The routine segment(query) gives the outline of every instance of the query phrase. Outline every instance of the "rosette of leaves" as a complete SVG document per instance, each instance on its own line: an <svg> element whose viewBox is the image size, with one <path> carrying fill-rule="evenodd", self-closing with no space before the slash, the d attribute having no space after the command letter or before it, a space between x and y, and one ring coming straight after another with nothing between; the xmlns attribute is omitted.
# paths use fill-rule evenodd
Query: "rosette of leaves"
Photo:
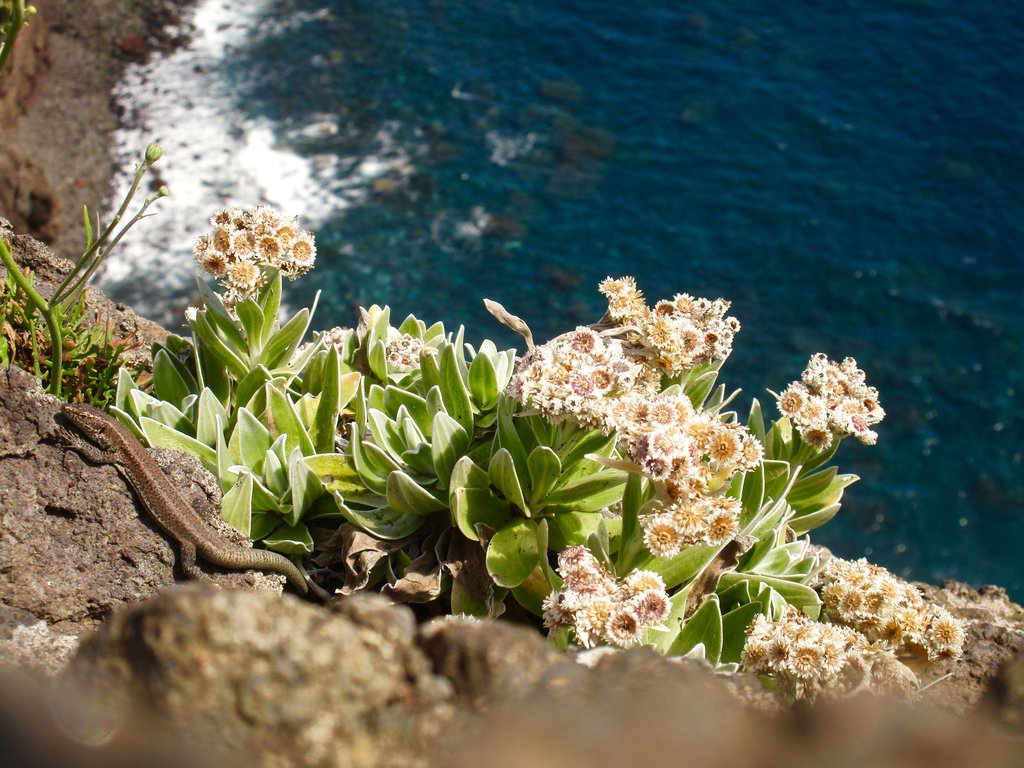
<svg viewBox="0 0 1024 768"><path fill-rule="evenodd" d="M381 539L399 539L414 533L431 515L448 510L448 490L455 463L466 454L489 450L499 399L511 376L515 357L514 350L499 351L492 341L485 340L478 351L464 342L464 329L460 327L452 338L439 323L429 327L411 315L396 329L389 325L390 309L375 306L361 311L362 319L348 365L367 372L354 405L355 419L350 425L349 450L354 468L363 484L387 502L367 515L348 508L352 524ZM409 335L423 344L416 365L397 371L387 361L386 344L399 335Z"/></svg>
<svg viewBox="0 0 1024 768"><path fill-rule="evenodd" d="M486 594L466 588L463 579L451 579L451 597L454 612L492 614L510 589L522 603L539 614L542 599L550 589L553 575L547 565L548 550L586 541L597 527L602 509L619 501L626 474L593 461L588 455L612 455L615 438L566 422L555 426L538 414L519 413L519 404L503 395L514 370L515 351L501 351L488 339L477 350L464 342L464 329L448 335L439 323L429 327L411 315L397 329L389 325L389 309L374 307L361 311L362 320L348 358L350 366L366 373L350 430L349 450L359 479L387 503L361 512L339 500L351 524L376 537L395 541L410 536L433 520L430 530L452 528L487 554L478 564L483 581L492 582ZM417 366L397 370L389 361L388 344L404 334L422 342ZM445 565L444 553L438 555L438 567Z"/></svg>
<svg viewBox="0 0 1024 768"><path fill-rule="evenodd" d="M205 289L206 307L189 320L194 332L194 345L172 335L164 345L154 345L152 393L141 390L127 375L120 376L114 412L145 444L193 453L217 479L224 495L221 517L250 537L288 555L311 552L313 544L307 525L313 517L338 515L330 490L351 492L354 498L365 492L342 454L335 451L336 429L340 413L358 391L359 373L343 373L338 351L321 340L299 349L309 323L311 311L303 308L283 324L278 324L281 284L279 275L273 275L257 296L236 304L237 320L232 318L212 291Z"/></svg>

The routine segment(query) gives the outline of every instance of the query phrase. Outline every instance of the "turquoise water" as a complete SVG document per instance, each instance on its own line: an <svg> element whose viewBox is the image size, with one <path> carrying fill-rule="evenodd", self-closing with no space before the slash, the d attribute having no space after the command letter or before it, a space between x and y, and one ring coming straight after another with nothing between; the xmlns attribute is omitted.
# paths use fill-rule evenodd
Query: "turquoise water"
<svg viewBox="0 0 1024 768"><path fill-rule="evenodd" d="M876 448L844 443L840 466L864 478L848 491L842 514L813 538L849 557L864 555L911 578L997 582L1024 598L1024 509L1020 401L1024 380L1021 292L1024 260L1024 4L1017 2L708 2L693 4L567 0L309 2L276 2L264 25L222 65L242 112L271 120L293 151L330 169L339 190L358 171L374 181L319 227L316 277L291 285L294 304L323 290L317 325L353 324L358 304L389 303L397 313L466 324L470 341L488 336L514 343L483 310L481 299L491 297L526 319L541 338L598 318L603 307L594 285L606 275L634 274L652 300L681 292L730 298L743 327L722 380L744 390L741 403L797 378L811 352L856 356L888 411ZM301 131L326 116L337 120L338 131Z"/></svg>

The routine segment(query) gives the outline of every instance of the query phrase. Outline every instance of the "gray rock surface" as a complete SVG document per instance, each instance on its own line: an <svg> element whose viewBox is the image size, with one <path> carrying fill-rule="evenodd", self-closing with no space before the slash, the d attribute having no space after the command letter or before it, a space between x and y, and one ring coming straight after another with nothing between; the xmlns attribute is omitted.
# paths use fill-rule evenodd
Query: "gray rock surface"
<svg viewBox="0 0 1024 768"><path fill-rule="evenodd" d="M425 764L425 747L451 719L452 685L433 673L429 660L416 646L415 623L408 609L388 606L373 596L352 598L334 612L294 598L233 590L215 590L199 584L170 589L153 600L118 612L84 643L66 675L80 688L101 693L101 702L120 701L126 710L148 706L175 725L232 747L251 747L261 766L408 766Z"/></svg>

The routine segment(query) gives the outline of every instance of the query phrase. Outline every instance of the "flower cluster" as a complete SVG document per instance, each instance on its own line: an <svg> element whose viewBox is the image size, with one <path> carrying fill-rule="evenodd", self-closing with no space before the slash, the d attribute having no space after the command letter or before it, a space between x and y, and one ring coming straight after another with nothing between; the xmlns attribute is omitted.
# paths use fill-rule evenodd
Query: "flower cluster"
<svg viewBox="0 0 1024 768"><path fill-rule="evenodd" d="M731 304L723 299L696 298L687 294L678 294L671 300L658 301L653 310L648 308L632 277L614 279L610 277L600 283L599 289L609 302L608 315L619 324L632 327L636 335L630 337L648 351L658 365L667 375L674 376L707 362L726 359L731 352L734 335L741 329L737 318L725 316Z"/></svg>
<svg viewBox="0 0 1024 768"><path fill-rule="evenodd" d="M819 353L811 357L801 381L792 383L778 396L778 406L781 413L792 420L807 443L821 449L830 448L834 439L853 434L863 444L874 445L878 434L869 428L883 419L885 414L879 403L878 393L875 388L867 386L864 373L853 358L846 358L840 363L831 362L824 354Z"/></svg>
<svg viewBox="0 0 1024 768"><path fill-rule="evenodd" d="M884 568L869 563L864 559L850 561L834 558L824 568L822 595L830 619L860 632L869 640L901 654L925 653L929 660L960 657L965 637L964 624L942 607L925 603L919 591L912 585L898 578Z"/></svg>
<svg viewBox="0 0 1024 768"><path fill-rule="evenodd" d="M194 256L199 266L206 272L219 280L225 287L224 304L229 308L251 296L262 286L266 279L264 268L278 268L284 276L294 279L306 272L314 265L316 250L312 233L299 228L295 218L287 219L269 207L261 205L249 210L226 208L209 219L214 231L198 237L194 245Z"/></svg>
<svg viewBox="0 0 1024 768"><path fill-rule="evenodd" d="M580 326L573 331L559 336L544 344L533 348L521 359L517 372L509 383L508 394L515 399L532 405L555 423L569 417L583 425L610 431L616 427L617 404L629 393L653 394L661 376L629 354L622 340L604 337L588 327Z"/></svg>
<svg viewBox="0 0 1024 768"><path fill-rule="evenodd" d="M398 373L406 373L419 367L420 357L424 345L421 340L408 334L403 334L389 340L386 346L386 362L388 370Z"/></svg>
<svg viewBox="0 0 1024 768"><path fill-rule="evenodd" d="M644 630L659 625L669 616L670 604L663 580L654 572L636 570L618 582L584 546L571 546L559 553L557 570L564 583L562 590L552 592L544 601L544 622L547 629L570 628L575 632L577 640L583 647L590 648L602 642L622 647L628 647L638 642Z"/></svg>
<svg viewBox="0 0 1024 768"><path fill-rule="evenodd" d="M813 700L822 695L839 696L865 686L880 692L907 695L917 691L917 677L886 648L870 644L865 636L853 629L832 624L815 622L791 606L783 619L773 621L761 613L749 626L741 660L744 667L753 674L772 676L782 691L791 698Z"/></svg>
<svg viewBox="0 0 1024 768"><path fill-rule="evenodd" d="M675 557L683 547L698 544L707 544L718 547L723 546L734 538L739 530L739 515L742 507L737 500L726 497L715 497L707 498L697 497L686 502L674 502L655 513L643 516L640 521L644 534L644 540L652 554L661 557Z"/></svg>
<svg viewBox="0 0 1024 768"><path fill-rule="evenodd" d="M690 495L702 495L724 484L737 472L747 471L756 467L762 458L763 448L757 439L741 424L722 421L715 416L695 411L686 395L659 394L653 397L632 397L624 399L614 410L610 422L617 429L622 449L651 480L673 483L689 490Z"/></svg>
<svg viewBox="0 0 1024 768"><path fill-rule="evenodd" d="M523 359L508 387L509 396L534 407L556 422L569 417L584 426L617 433L620 450L639 471L657 484L657 511L642 518L646 544L656 556L674 556L685 546L700 543L722 546L737 534L740 505L718 495L734 474L757 468L763 456L763 445L742 425L723 421L715 415L696 411L687 395L659 393L664 374L674 375L700 363L727 357L738 322L725 316L729 303L678 295L672 302L662 301L651 312L632 278L607 279L599 287L609 300L608 314L619 326L601 333L584 326L531 349Z"/></svg>

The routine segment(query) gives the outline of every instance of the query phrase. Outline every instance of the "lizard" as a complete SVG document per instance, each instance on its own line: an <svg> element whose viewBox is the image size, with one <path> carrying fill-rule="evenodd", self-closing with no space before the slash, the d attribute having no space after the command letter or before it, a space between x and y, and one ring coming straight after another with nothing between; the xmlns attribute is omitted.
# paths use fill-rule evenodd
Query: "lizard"
<svg viewBox="0 0 1024 768"><path fill-rule="evenodd" d="M229 569L251 569L268 570L285 576L290 584L301 594L307 594L311 586L318 596L324 597L327 593L318 586L290 559L276 552L239 546L205 525L195 510L174 486L145 448L130 431L115 419L99 409L83 404L63 404L60 413L87 438L89 443L63 429L63 437L73 449L94 464L112 464L131 486L152 519L166 533L179 543L181 568L188 577L196 579L205 577L196 564L197 553L210 562Z"/></svg>

